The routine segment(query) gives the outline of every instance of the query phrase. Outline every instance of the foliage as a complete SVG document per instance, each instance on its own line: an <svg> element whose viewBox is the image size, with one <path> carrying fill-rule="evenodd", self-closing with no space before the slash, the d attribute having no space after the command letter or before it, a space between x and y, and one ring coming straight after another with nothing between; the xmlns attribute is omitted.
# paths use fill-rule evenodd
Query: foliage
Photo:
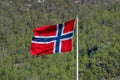
<svg viewBox="0 0 120 80"><path fill-rule="evenodd" d="M62 54L45 55L36 57L30 55L29 51L31 40L33 34L32 30L36 27L44 25L61 23L75 18L77 14L79 17L79 73L79 80L110 80L115 79L120 76L120 6L120 1L118 0L56 0L4 0L0 0L0 36L0 66L1 64L0 71L0 80L75 80L76 74L76 44L73 44L73 51L68 53ZM92 49L92 48L96 47L99 49L96 51L92 51L92 52L89 56L87 51ZM76 38L75 40L76 35L74 35L74 43L76 43Z"/></svg>

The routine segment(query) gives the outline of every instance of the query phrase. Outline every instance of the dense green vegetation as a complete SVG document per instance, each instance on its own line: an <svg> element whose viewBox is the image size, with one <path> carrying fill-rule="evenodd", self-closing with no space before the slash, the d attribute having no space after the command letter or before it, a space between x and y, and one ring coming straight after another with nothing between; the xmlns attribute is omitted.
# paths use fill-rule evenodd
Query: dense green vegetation
<svg viewBox="0 0 120 80"><path fill-rule="evenodd" d="M113 80L120 76L120 0L0 0L0 80L75 80L76 74L76 44L74 44L73 48L74 47L73 51L68 53L62 54L45 55L36 57L30 55L29 50L31 42L31 39L33 35L33 31L32 33L33 28L43 25L54 24L61 23L75 18L77 14L79 17L79 80ZM92 55L91 53L89 56L87 51L95 47L99 49L95 51L92 51ZM74 43L76 42L75 36L76 36L74 33Z"/></svg>

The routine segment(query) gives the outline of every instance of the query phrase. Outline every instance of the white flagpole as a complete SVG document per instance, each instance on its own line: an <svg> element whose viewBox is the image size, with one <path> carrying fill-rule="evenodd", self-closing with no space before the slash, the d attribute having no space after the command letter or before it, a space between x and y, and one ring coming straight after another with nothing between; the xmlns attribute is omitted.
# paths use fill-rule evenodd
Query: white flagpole
<svg viewBox="0 0 120 80"><path fill-rule="evenodd" d="M78 15L76 18L76 25L77 23L76 28L76 80L79 80L79 73L78 69L79 65L78 58Z"/></svg>

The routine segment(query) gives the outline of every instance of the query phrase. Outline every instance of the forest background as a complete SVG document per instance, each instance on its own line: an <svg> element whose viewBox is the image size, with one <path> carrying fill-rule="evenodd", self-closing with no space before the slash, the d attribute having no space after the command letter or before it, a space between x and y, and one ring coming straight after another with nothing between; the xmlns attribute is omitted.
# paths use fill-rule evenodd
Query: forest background
<svg viewBox="0 0 120 80"><path fill-rule="evenodd" d="M42 26L43 25L56 24L65 22L75 18L77 14L79 17L79 73L79 80L117 80L120 76L120 0L0 0L0 80L75 80L76 76L76 38L76 33L74 33L73 51L63 54L44 55L36 57L31 56L29 51L30 47L31 41L33 34L32 30L36 27Z"/></svg>

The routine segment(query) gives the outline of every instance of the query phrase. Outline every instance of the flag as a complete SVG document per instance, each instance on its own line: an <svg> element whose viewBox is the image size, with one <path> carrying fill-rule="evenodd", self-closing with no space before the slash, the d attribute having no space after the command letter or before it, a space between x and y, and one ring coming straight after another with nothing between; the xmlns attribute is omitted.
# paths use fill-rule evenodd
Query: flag
<svg viewBox="0 0 120 80"><path fill-rule="evenodd" d="M33 36L30 49L30 53L33 55L37 55L50 54L55 54L65 52L72 51L72 38L74 26L75 19L61 24L51 25L43 26L36 28L33 29L34 36Z"/></svg>

